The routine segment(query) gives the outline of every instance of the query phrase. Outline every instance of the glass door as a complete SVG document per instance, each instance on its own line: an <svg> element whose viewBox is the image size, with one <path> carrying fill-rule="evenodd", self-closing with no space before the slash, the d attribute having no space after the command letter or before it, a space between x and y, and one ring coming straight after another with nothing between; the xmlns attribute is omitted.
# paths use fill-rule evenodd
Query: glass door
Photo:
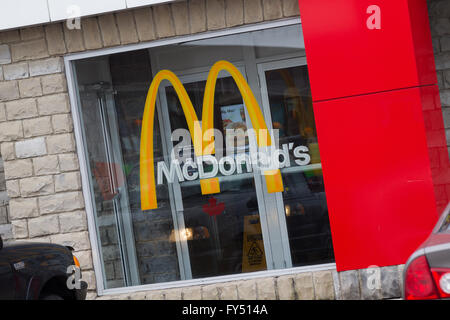
<svg viewBox="0 0 450 320"><path fill-rule="evenodd" d="M127 180L124 173L123 155L120 146L118 119L114 99L114 92L110 83L99 82L89 85L85 85L80 93L80 104L84 112L83 120L86 140L88 141L87 148L91 160L88 164L92 173L92 188L98 191L95 201L97 213L98 231L101 235L100 239L102 246L101 254L108 263L109 268L103 268L106 275L105 287L110 288L125 285L140 285L131 213L129 202Z"/></svg>
<svg viewBox="0 0 450 320"><path fill-rule="evenodd" d="M262 189L254 185L259 182L255 176L252 164L244 162L229 175L218 174L221 193L207 196L202 195L199 180L179 182L173 181L171 195L174 206L173 215L178 225L179 256L183 259L179 267L184 269L181 273L188 279L267 270L273 266ZM227 72L222 72L217 81L215 99L214 125L216 132L216 144L215 156L218 161L226 155L250 155L250 144L248 138L239 139L227 134L227 129L241 129L244 133L250 125L249 117L243 103L242 96L232 78ZM165 154L182 153L184 161L195 158L190 142L184 143L184 147L180 149L176 136L179 129L189 129L176 92L169 82L162 84L159 94L161 121L167 146ZM193 104L199 119L201 119L204 93L208 71L180 77ZM241 72L246 75L242 67ZM229 164L224 167L230 169Z"/></svg>
<svg viewBox="0 0 450 320"><path fill-rule="evenodd" d="M291 59L258 64L258 71L261 85L264 114L267 124L273 129L277 129L279 136L279 148L289 155L285 167L281 169L284 186L284 192L267 196L272 197L276 204L280 226L286 228L287 232L282 232L281 241L285 250L289 250L293 267L300 266L334 262L334 255L320 159L308 73L306 58Z"/></svg>

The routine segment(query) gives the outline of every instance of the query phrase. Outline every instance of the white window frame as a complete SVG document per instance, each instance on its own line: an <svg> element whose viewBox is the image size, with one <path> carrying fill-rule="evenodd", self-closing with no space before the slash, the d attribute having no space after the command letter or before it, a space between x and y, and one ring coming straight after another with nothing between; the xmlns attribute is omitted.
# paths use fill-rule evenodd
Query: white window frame
<svg viewBox="0 0 450 320"><path fill-rule="evenodd" d="M93 264L96 281L97 292L98 296L175 288L220 283L233 281L285 275L326 270L336 270L336 263L331 263L292 268L271 270L256 272L189 280L173 281L173 282L107 289L104 286L105 275L101 258L101 251L98 239L98 229L95 220L95 211L92 201L93 197L90 186L90 176L88 168L86 146L83 135L82 121L76 86L76 80L73 62L77 60L157 47L211 38L268 29L286 26L301 24L301 20L297 17L269 22L265 22L223 30L154 41L111 48L102 49L66 55L64 59L68 90L73 120L75 137L82 181L82 190L85 201L89 236L91 244Z"/></svg>

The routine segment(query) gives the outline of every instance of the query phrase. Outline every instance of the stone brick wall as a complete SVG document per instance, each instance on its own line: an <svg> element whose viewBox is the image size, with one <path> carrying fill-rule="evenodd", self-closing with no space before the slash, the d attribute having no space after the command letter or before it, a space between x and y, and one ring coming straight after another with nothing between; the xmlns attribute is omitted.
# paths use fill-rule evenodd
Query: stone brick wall
<svg viewBox="0 0 450 320"><path fill-rule="evenodd" d="M299 15L297 0L192 0L169 4L83 19L81 30L68 30L63 23L12 30L0 33L0 136L1 156L4 161L6 185L10 201L10 218L14 238L74 245L90 289L89 298L95 297L95 283L79 169L62 58L65 54L203 32Z"/></svg>
<svg viewBox="0 0 450 320"><path fill-rule="evenodd" d="M81 191L81 183L65 76L62 55L67 52L64 41L55 41L58 35L63 36L62 24L41 27L36 27L9 31L0 33L0 149L4 164L4 171L9 199L9 216L15 240L41 241L73 245L82 264L91 288L95 289L89 238L88 237L84 200Z"/></svg>
<svg viewBox="0 0 450 320"><path fill-rule="evenodd" d="M5 220L5 201L0 202L0 233L3 223L11 223L14 239L23 239L73 245L82 265L84 278L89 282L89 299L96 298L96 288L81 185L79 168L62 57L66 54L204 32L260 22L298 16L298 0L189 0L179 2L83 19L81 30L68 30L63 23L0 32L0 152L4 162L4 173L9 201L9 216ZM100 299L297 299L352 299L393 298L400 297L402 265L376 269L374 281L373 270L360 270L338 273L332 270L222 283L210 285L101 297ZM447 136L450 142L450 3L446 0L429 0L431 25ZM2 193L0 169L0 199Z"/></svg>
<svg viewBox="0 0 450 320"><path fill-rule="evenodd" d="M441 95L441 101L448 144L450 147L450 1L446 0L428 0L430 21L433 43L437 73L439 87Z"/></svg>
<svg viewBox="0 0 450 320"><path fill-rule="evenodd" d="M9 198L7 194L6 187L6 182L4 172L4 168L3 161L0 157L0 235L2 236L2 240L5 241L12 240L13 237L12 232L12 227L9 221L9 213L8 215L9 207Z"/></svg>
<svg viewBox="0 0 450 320"><path fill-rule="evenodd" d="M352 300L396 299L401 296L403 266L393 266L389 267L357 270L338 273L331 270L301 273L276 277L270 277L239 281L234 281L209 285L144 292L111 296L107 295L97 298L101 300L119 299L124 300L132 299L153 300L275 300Z"/></svg>

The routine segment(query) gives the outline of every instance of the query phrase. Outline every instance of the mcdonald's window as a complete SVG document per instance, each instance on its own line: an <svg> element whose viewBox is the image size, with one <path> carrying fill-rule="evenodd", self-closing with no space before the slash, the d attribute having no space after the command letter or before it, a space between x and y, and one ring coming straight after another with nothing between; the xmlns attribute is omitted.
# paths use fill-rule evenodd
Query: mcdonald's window
<svg viewBox="0 0 450 320"><path fill-rule="evenodd" d="M315 120L301 28L297 23L281 27L234 33L144 49L126 51L72 60L72 67L79 119L75 124L81 133L84 176L89 178L86 194L90 197L97 242L94 246L101 266L104 289L179 281L246 274L254 272L312 266L334 262L334 256Z"/></svg>

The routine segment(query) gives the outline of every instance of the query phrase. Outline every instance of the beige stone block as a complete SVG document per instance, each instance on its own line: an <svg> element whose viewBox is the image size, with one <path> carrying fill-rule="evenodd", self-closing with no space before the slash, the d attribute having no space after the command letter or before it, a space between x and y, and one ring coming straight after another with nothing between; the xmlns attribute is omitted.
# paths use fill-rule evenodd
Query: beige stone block
<svg viewBox="0 0 450 320"><path fill-rule="evenodd" d="M12 227L12 231L15 239L24 239L29 237L28 230L28 225L27 220L15 220L11 222Z"/></svg>
<svg viewBox="0 0 450 320"><path fill-rule="evenodd" d="M331 271L322 271L320 272L314 272L313 275L315 294L317 300L335 300L334 284L332 275Z"/></svg>
<svg viewBox="0 0 450 320"><path fill-rule="evenodd" d="M34 217L38 216L38 212L37 199L35 198L29 198L25 199L21 198L17 198L15 199L10 199L10 217L12 221L22 219Z"/></svg>
<svg viewBox="0 0 450 320"><path fill-rule="evenodd" d="M47 151L45 142L45 138L41 137L30 139L29 139L17 142L16 141L15 147L15 151L17 159L18 158L28 158L33 157L42 156L47 154Z"/></svg>
<svg viewBox="0 0 450 320"><path fill-rule="evenodd" d="M54 193L55 189L52 176L42 176L40 177L35 177L25 178L20 180L20 188L22 197L29 197L41 195L49 195Z"/></svg>
<svg viewBox="0 0 450 320"><path fill-rule="evenodd" d="M62 23L54 23L45 25L45 33L47 42L48 50L50 55L63 54L67 52L65 43Z"/></svg>
<svg viewBox="0 0 450 320"><path fill-rule="evenodd" d="M69 134L63 134L51 136L50 135L47 139L47 143L48 153L51 154L55 154L66 153L75 151L75 143L74 138L72 134L68 133Z"/></svg>
<svg viewBox="0 0 450 320"><path fill-rule="evenodd" d="M85 49L83 38L83 34L82 30L76 29L69 30L66 25L63 26L65 40L67 51L71 53L73 52L84 51Z"/></svg>
<svg viewBox="0 0 450 320"><path fill-rule="evenodd" d="M80 190L81 188L81 178L79 172L68 172L70 173L66 173L60 174L55 176L55 191L57 192L72 191Z"/></svg>
<svg viewBox="0 0 450 320"><path fill-rule="evenodd" d="M63 154L58 156L59 160L60 168L62 172L72 171L80 169L79 168L79 164L77 155L73 153L68 153L70 154Z"/></svg>
<svg viewBox="0 0 450 320"><path fill-rule="evenodd" d="M69 113L70 111L69 99L67 94L61 93L62 94L57 94L38 98L38 110L40 115L49 115L65 113Z"/></svg>
<svg viewBox="0 0 450 320"><path fill-rule="evenodd" d="M172 16L171 11L169 5L160 5L153 7L153 13L154 17L157 36L160 38L170 37L175 35L175 31L174 26L172 20Z"/></svg>
<svg viewBox="0 0 450 320"><path fill-rule="evenodd" d="M196 286L194 287L186 287L182 289L182 294L183 300L202 300L202 295L201 288L200 286Z"/></svg>
<svg viewBox="0 0 450 320"><path fill-rule="evenodd" d="M9 45L3 44L5 45L0 45L0 65L6 64L10 64L12 60L11 59L11 55Z"/></svg>
<svg viewBox="0 0 450 320"><path fill-rule="evenodd" d="M10 180L6 181L6 189L9 197L12 198L16 198L20 196L20 192L19 181L17 180Z"/></svg>
<svg viewBox="0 0 450 320"><path fill-rule="evenodd" d="M34 40L23 42L11 44L11 55L14 62L18 61L38 59L48 57L49 55L46 42L43 38L38 40Z"/></svg>
<svg viewBox="0 0 450 320"><path fill-rule="evenodd" d="M254 23L263 21L263 12L261 0L244 0L244 21L246 24L250 23Z"/></svg>
<svg viewBox="0 0 450 320"><path fill-rule="evenodd" d="M400 287L401 288L403 288L403 284L404 280L403 275L405 266L404 264L402 265L398 265L397 269L398 271L398 279Z"/></svg>
<svg viewBox="0 0 450 320"><path fill-rule="evenodd" d="M14 144L13 142L6 142L1 144L1 152L0 154L2 158L4 161L13 160L15 159L15 155Z"/></svg>
<svg viewBox="0 0 450 320"><path fill-rule="evenodd" d="M84 232L78 232L62 234L56 234L51 236L50 238L52 243L54 243L62 245L67 245L72 247L77 251L88 250L91 248L90 245L88 233L87 231L82 231Z"/></svg>
<svg viewBox="0 0 450 320"><path fill-rule="evenodd" d="M302 274L295 275L294 278L294 284L296 295L299 300L314 300L315 296L313 281L312 274L310 273L300 273Z"/></svg>
<svg viewBox="0 0 450 320"><path fill-rule="evenodd" d="M56 155L52 155L48 156L33 158L33 163L34 171L35 175L39 175L37 176L44 175L55 174L59 173L59 167L58 156Z"/></svg>
<svg viewBox="0 0 450 320"><path fill-rule="evenodd" d="M263 0L263 6L264 20L271 20L278 19L282 17L283 17L283 13L281 0Z"/></svg>
<svg viewBox="0 0 450 320"><path fill-rule="evenodd" d="M41 96L42 94L42 90L41 83L39 78L31 78L29 79L25 79L21 80L18 82L19 86L19 90L21 98L27 98Z"/></svg>
<svg viewBox="0 0 450 320"><path fill-rule="evenodd" d="M43 216L31 219L28 220L28 227L29 235L31 238L50 235L59 233L59 223L57 215L49 215L47 216Z"/></svg>
<svg viewBox="0 0 450 320"><path fill-rule="evenodd" d="M130 294L130 298L128 299L133 300L147 300L146 297L146 292L136 292L132 294Z"/></svg>
<svg viewBox="0 0 450 320"><path fill-rule="evenodd" d="M226 24L225 19L225 4L224 0L209 0L206 2L207 14L207 26L208 30L215 30L225 28Z"/></svg>
<svg viewBox="0 0 450 320"><path fill-rule="evenodd" d="M158 291L147 292L145 296L146 296L146 300L165 300L165 296L161 291L157 290Z"/></svg>
<svg viewBox="0 0 450 320"><path fill-rule="evenodd" d="M39 117L31 119L24 120L23 123L24 137L33 137L51 134L53 131L51 123L51 119L48 115L44 117Z"/></svg>
<svg viewBox="0 0 450 320"><path fill-rule="evenodd" d="M96 280L95 275L93 271L84 271L86 272L82 272L82 280L86 282L87 282L89 290L93 290L96 289Z"/></svg>
<svg viewBox="0 0 450 320"><path fill-rule="evenodd" d="M31 77L37 76L58 73L60 73L64 71L64 64L62 58L58 57L57 57L46 59L34 61L29 62L30 74Z"/></svg>
<svg viewBox="0 0 450 320"><path fill-rule="evenodd" d="M272 278L266 278L258 279L257 284L257 294L258 300L275 300L276 298L275 283L275 279L271 277Z"/></svg>
<svg viewBox="0 0 450 320"><path fill-rule="evenodd" d="M165 296L165 300L181 300L182 296L182 290L179 288L174 288L176 289L165 290L164 294Z"/></svg>
<svg viewBox="0 0 450 320"><path fill-rule="evenodd" d="M219 285L218 288L220 295L220 299L223 300L238 300L238 293L236 284L232 283L234 284L231 284Z"/></svg>
<svg viewBox="0 0 450 320"><path fill-rule="evenodd" d="M241 25L244 23L244 9L243 0L226 0L226 8L225 12L226 20L227 27L232 27L236 26Z"/></svg>
<svg viewBox="0 0 450 320"><path fill-rule="evenodd" d="M294 279L292 276L282 276L277 279L277 281L278 295L280 300L295 300Z"/></svg>
<svg viewBox="0 0 450 320"><path fill-rule="evenodd" d="M138 38L133 14L131 11L125 11L116 13L116 18L121 44L125 44L134 43L138 42Z"/></svg>
<svg viewBox="0 0 450 320"><path fill-rule="evenodd" d="M147 41L154 40L156 37L154 24L152 12L152 9L148 7L144 7L136 10L134 10L134 16L136 24L137 33L140 41Z"/></svg>
<svg viewBox="0 0 450 320"><path fill-rule="evenodd" d="M212 284L214 285L210 285L202 287L202 300L218 300L220 299L219 292L217 286L217 285Z"/></svg>
<svg viewBox="0 0 450 320"><path fill-rule="evenodd" d="M7 121L9 122L4 122L0 123L0 141L12 141L17 140L21 138L23 138L23 129L22 122L20 121Z"/></svg>
<svg viewBox="0 0 450 320"><path fill-rule="evenodd" d="M256 280L247 280L246 281L242 281L238 282L237 286L238 288L238 294L239 300L256 300L257 298Z"/></svg>
<svg viewBox="0 0 450 320"><path fill-rule="evenodd" d="M5 101L9 101L17 99L20 97L17 81L7 81L3 82L0 82L0 102Z"/></svg>
<svg viewBox="0 0 450 320"><path fill-rule="evenodd" d="M4 31L0 33L0 43L8 43L20 41L20 34L18 29L14 30Z"/></svg>
<svg viewBox="0 0 450 320"><path fill-rule="evenodd" d="M27 242L38 243L48 243L52 242L50 240L50 236L41 236L43 237L30 238L26 239Z"/></svg>
<svg viewBox="0 0 450 320"><path fill-rule="evenodd" d="M298 16L300 15L299 6L298 0L282 0L283 9L283 13L285 17Z"/></svg>
<svg viewBox="0 0 450 320"><path fill-rule="evenodd" d="M3 122L7 120L6 115L6 108L4 103L0 103L0 122Z"/></svg>
<svg viewBox="0 0 450 320"><path fill-rule="evenodd" d="M78 210L84 208L84 202L83 197L81 192L68 192L66 193L61 193L49 196L43 196L39 198L39 206L41 214L46 214L62 212L66 212Z"/></svg>
<svg viewBox="0 0 450 320"><path fill-rule="evenodd" d="M207 30L206 23L206 9L205 0L191 0L189 3L189 13L190 19L191 33L198 33L203 32Z"/></svg>
<svg viewBox="0 0 450 320"><path fill-rule="evenodd" d="M74 255L78 260L79 261L81 270L88 270L93 269L93 262L92 257L91 250L85 250L81 251L77 251L73 253ZM62 228L61 215L60 218L60 224L61 228ZM63 232L62 230L60 231Z"/></svg>
<svg viewBox="0 0 450 320"><path fill-rule="evenodd" d="M36 101L32 97L28 99L24 99L8 102L6 104L6 112L8 120L14 120L25 119L35 117L38 115L37 110Z"/></svg>
<svg viewBox="0 0 450 320"><path fill-rule="evenodd" d="M20 197L20 191L19 184L19 180L9 180L7 181L6 182L6 189L8 193L8 197L11 198L15 198Z"/></svg>
<svg viewBox="0 0 450 320"><path fill-rule="evenodd" d="M3 241L7 242L5 241L13 240L14 238L13 232L11 224L4 224L0 225L0 233L2 237ZM3 210L6 210L6 207L4 207Z"/></svg>
<svg viewBox="0 0 450 320"><path fill-rule="evenodd" d="M41 79L42 87L42 91L45 95L58 93L67 92L67 83L64 74L54 74L50 75L44 76Z"/></svg>
<svg viewBox="0 0 450 320"><path fill-rule="evenodd" d="M29 77L29 72L28 63L26 62L19 62L21 63L16 63L3 66L3 75L4 79L8 81L13 80L21 79Z"/></svg>
<svg viewBox="0 0 450 320"><path fill-rule="evenodd" d="M102 37L103 39L103 43L105 47L120 45L120 38L116 23L115 18L113 14L105 14L107 15L102 15L98 17L98 20Z"/></svg>
<svg viewBox="0 0 450 320"><path fill-rule="evenodd" d="M185 35L190 33L189 15L188 6L188 2L182 1L184 2L177 2L172 4L171 6L174 25L176 35Z"/></svg>
<svg viewBox="0 0 450 320"><path fill-rule="evenodd" d="M4 67L0 66L0 81L3 81L4 80L3 73L3 68Z"/></svg>
<svg viewBox="0 0 450 320"><path fill-rule="evenodd" d="M72 132L73 128L72 118L71 118L70 114L59 114L61 115L56 115L52 116L52 122L54 133L58 134L59 133L65 133Z"/></svg>
<svg viewBox="0 0 450 320"><path fill-rule="evenodd" d="M102 48L102 39L100 33L100 31L96 17L91 17L87 18L83 18L81 21L81 28L83 32L85 47L89 50Z"/></svg>
<svg viewBox="0 0 450 320"><path fill-rule="evenodd" d="M60 214L59 217L61 232L64 233L68 233L80 231L87 231L87 226L86 213L83 211L73 211L75 212L64 213Z"/></svg>
<svg viewBox="0 0 450 320"><path fill-rule="evenodd" d="M97 298L97 292L95 291L88 291L86 296L86 300L89 301L98 299Z"/></svg>
<svg viewBox="0 0 450 320"><path fill-rule="evenodd" d="M33 174L32 168L32 164L30 159L24 159L22 160L18 160L6 161L4 162L5 174L5 178L8 180L20 178L29 177Z"/></svg>
<svg viewBox="0 0 450 320"><path fill-rule="evenodd" d="M20 31L21 39L25 41L30 40L32 40L44 38L44 31L42 26L37 26L35 27L31 27L20 29Z"/></svg>

